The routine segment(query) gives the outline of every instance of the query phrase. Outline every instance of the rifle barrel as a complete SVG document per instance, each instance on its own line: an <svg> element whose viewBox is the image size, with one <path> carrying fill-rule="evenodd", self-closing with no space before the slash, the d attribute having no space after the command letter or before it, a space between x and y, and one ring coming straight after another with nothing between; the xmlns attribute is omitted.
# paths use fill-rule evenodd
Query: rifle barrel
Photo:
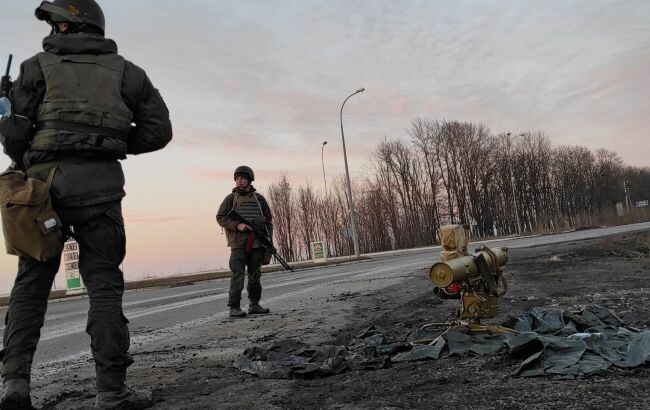
<svg viewBox="0 0 650 410"><path fill-rule="evenodd" d="M12 58L13 58L12 54L10 54L8 60L7 66L6 68L6 72L5 76L9 76L10 72L10 70L12 62Z"/></svg>

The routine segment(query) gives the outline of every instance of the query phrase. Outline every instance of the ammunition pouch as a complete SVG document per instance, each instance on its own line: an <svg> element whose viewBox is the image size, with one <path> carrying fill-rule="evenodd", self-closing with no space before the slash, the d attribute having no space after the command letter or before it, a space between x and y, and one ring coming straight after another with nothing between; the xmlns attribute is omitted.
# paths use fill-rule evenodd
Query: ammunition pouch
<svg viewBox="0 0 650 410"><path fill-rule="evenodd" d="M28 256L43 262L61 254L64 245L61 220L54 211L50 194L50 189L56 170L55 166L50 171L46 182L33 178L27 177L24 173L16 171L7 171L0 175L0 210L7 253L19 256Z"/></svg>

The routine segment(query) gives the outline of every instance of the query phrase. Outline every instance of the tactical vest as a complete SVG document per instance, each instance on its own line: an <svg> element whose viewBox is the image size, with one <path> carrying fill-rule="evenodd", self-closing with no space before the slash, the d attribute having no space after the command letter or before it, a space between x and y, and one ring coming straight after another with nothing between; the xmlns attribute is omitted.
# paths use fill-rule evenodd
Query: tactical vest
<svg viewBox="0 0 650 410"><path fill-rule="evenodd" d="M255 193L253 193L235 210L245 219L249 221L253 221L256 217L263 216L262 209L260 204ZM234 199L232 203L236 203L236 199Z"/></svg>
<svg viewBox="0 0 650 410"><path fill-rule="evenodd" d="M46 91L43 101L38 107L36 132L32 144L32 150L72 151L76 150L109 152L123 159L126 155L128 137L133 117L131 110L125 105L121 94L124 60L121 56L114 54L104 54L98 55L82 54L61 55L44 52L38 54L38 60L45 79Z"/></svg>
<svg viewBox="0 0 650 410"><path fill-rule="evenodd" d="M258 217L263 216L263 212L260 204L256 194L253 192L243 203L242 202L236 210L243 218L250 222L254 222ZM253 243L253 248L257 248L262 247L258 239L255 239ZM236 195L233 199L233 205L237 204L237 192ZM262 228L266 231L266 225Z"/></svg>

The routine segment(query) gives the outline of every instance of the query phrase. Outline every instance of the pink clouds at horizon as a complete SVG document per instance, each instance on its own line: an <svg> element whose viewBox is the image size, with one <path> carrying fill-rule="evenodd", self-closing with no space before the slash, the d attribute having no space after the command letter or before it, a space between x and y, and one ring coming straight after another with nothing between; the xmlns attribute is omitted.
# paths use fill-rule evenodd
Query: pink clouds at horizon
<svg viewBox="0 0 650 410"><path fill-rule="evenodd" d="M124 57L143 67L168 104L176 136L168 148L153 155L124 161L128 189L123 208L128 232L127 277L156 273L167 274L222 263L228 252L213 216L217 206L232 187L232 172L237 165L248 164L257 172L256 186L262 191L284 174L295 184L322 185L321 143L325 139L324 158L327 183L345 174L338 112L345 97L361 86L367 90L347 101L343 115L350 173L353 181L363 181L371 165L370 154L383 138L408 138L406 130L414 118L464 121L483 124L493 133L541 130L557 145L567 144L615 150L628 165L648 166L650 147L647 94L650 89L650 2L550 1L507 0L486 2L348 1L271 2L267 1L223 2L191 1L180 15L175 4L150 0L103 2L110 37L115 38ZM16 63L38 52L49 27L33 18L33 3L12 1L0 26L0 37L13 40L0 44L0 58L13 51ZM14 257L1 256L2 280L15 275ZM19 64L12 69L15 78Z"/></svg>

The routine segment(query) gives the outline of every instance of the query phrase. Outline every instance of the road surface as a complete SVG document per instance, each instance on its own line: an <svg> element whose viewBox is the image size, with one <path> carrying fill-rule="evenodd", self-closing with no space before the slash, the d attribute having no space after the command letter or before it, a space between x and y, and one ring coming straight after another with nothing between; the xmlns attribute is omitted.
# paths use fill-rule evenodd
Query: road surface
<svg viewBox="0 0 650 410"><path fill-rule="evenodd" d="M276 314L283 314L314 299L330 298L352 291L379 289L399 283L405 273L426 269L439 260L440 246L422 249L390 252L369 255L371 260L346 263L302 270L291 273L272 273L263 277L264 290L262 303ZM124 296L124 312L129 320L132 338L132 350L150 350L173 339L180 340L200 333L206 323L218 320L227 320L228 309L226 305L229 279L220 279L177 287L129 291ZM69 363L90 360L89 337L85 332L88 298L81 297L76 299L62 299L50 303L34 363L34 377L41 378ZM492 247L501 246L517 248L570 241L576 241L613 234L650 229L650 222L637 224L595 229L551 235L495 240L484 242ZM470 243L470 249L480 242ZM248 301L244 295L243 304Z"/></svg>

